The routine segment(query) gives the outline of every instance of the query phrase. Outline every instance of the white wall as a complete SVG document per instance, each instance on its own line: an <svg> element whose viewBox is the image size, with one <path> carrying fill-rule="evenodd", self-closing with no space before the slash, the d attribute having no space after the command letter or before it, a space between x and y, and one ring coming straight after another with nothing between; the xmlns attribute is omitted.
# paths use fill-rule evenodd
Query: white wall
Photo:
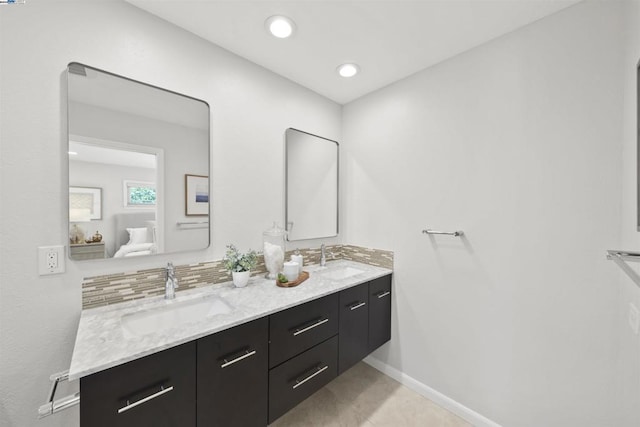
<svg viewBox="0 0 640 427"><path fill-rule="evenodd" d="M283 186L284 130L290 126L341 141L341 106L120 1L63 1L30 0L26 5L0 8L0 423L3 427L48 426L72 426L78 423L77 408L37 421L36 410L47 396L49 375L69 367L81 305L80 283L84 276L162 266L169 260L179 264L222 258L225 244L234 242L241 248L262 246L261 232L269 227L272 220L284 221ZM76 263L68 261L65 275L38 277L36 246L67 243L67 224L66 107L65 68L73 60L205 100L211 105L213 208L212 246L209 250L132 260L116 260Z"/></svg>
<svg viewBox="0 0 640 427"><path fill-rule="evenodd" d="M342 157L345 163L345 242L395 250L393 340L373 356L503 426L620 426L616 377L619 276L614 265L605 259L604 251L620 243L622 94L621 73L622 13L618 2L584 2L352 102L344 107ZM465 231L465 238L429 237L420 233L425 227Z"/></svg>
<svg viewBox="0 0 640 427"><path fill-rule="evenodd" d="M620 225L622 240L619 249L640 251L640 234L637 230L637 149L638 127L637 113L638 91L636 72L640 56L640 3L636 1L625 1L625 35L623 67L624 101L623 119L622 192L622 220ZM623 417L622 424L626 426L640 426L640 336L634 334L628 326L627 315L630 302L640 309L640 291L627 276L619 272L620 288L617 330L620 344L619 363L618 367L621 393L621 406L619 410Z"/></svg>

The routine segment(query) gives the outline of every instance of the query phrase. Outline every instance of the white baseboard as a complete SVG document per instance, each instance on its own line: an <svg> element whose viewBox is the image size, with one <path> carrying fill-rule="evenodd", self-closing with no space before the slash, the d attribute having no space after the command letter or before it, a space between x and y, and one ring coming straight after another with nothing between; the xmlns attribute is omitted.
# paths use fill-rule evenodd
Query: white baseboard
<svg viewBox="0 0 640 427"><path fill-rule="evenodd" d="M406 374L398 370L375 358L369 356L364 359L364 362L432 401L442 407L467 421L477 427L501 427L500 425L483 416L458 402L420 382Z"/></svg>

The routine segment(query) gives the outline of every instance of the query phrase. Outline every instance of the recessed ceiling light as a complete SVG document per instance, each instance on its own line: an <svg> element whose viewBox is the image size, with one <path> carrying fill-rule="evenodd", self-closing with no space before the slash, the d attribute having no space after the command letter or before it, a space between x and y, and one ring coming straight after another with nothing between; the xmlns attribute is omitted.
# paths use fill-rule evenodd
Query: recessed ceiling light
<svg viewBox="0 0 640 427"><path fill-rule="evenodd" d="M338 74L343 77L347 78L355 76L358 72L359 72L360 68L357 64L351 63L347 63L340 65L337 69Z"/></svg>
<svg viewBox="0 0 640 427"><path fill-rule="evenodd" d="M283 16L278 15L269 17L266 21L265 25L267 29L274 37L281 38L287 38L291 36L295 30L295 23L290 18Z"/></svg>
<svg viewBox="0 0 640 427"><path fill-rule="evenodd" d="M71 155L78 155L78 153L73 151L68 151L68 154Z"/></svg>

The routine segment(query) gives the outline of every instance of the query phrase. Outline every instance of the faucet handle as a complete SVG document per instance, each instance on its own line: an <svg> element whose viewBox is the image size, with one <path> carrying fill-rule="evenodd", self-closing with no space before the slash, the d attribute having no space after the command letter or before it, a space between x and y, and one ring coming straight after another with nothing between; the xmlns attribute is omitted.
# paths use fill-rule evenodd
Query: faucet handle
<svg viewBox="0 0 640 427"><path fill-rule="evenodd" d="M166 277L169 278L173 278L173 277L175 273L175 269L172 263L170 262L167 263L166 272Z"/></svg>

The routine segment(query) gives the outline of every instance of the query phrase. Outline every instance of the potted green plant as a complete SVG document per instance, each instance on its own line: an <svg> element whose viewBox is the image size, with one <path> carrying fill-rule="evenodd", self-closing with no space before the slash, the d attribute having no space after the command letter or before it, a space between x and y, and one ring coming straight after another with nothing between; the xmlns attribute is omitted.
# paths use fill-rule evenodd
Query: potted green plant
<svg viewBox="0 0 640 427"><path fill-rule="evenodd" d="M232 276L233 282L236 287L243 287L247 285L252 269L257 265L257 252L250 250L244 254L239 252L235 245L231 244L227 246L227 250L224 259L223 259L225 267L232 272Z"/></svg>

